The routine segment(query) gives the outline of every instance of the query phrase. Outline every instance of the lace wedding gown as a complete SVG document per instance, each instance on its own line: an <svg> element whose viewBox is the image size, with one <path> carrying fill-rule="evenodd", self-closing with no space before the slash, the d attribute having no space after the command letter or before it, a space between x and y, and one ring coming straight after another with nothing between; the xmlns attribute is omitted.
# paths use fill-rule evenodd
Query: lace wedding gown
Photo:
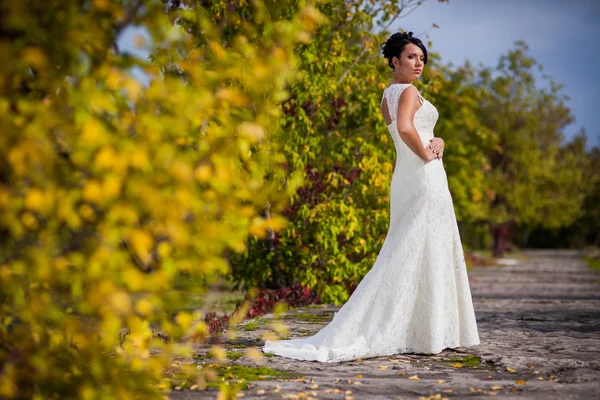
<svg viewBox="0 0 600 400"><path fill-rule="evenodd" d="M411 84L393 84L384 90L382 102L386 101L392 123L388 127L396 148L397 158L390 189L390 221L387 236L375 262L348 300L328 324L313 336L287 340L265 341L264 352L295 359L335 362L402 353L436 354L447 348L467 347L480 344L462 247L446 174L441 160L423 162L400 138L396 125L396 115L400 94ZM415 114L413 123L425 147L434 136L433 130L438 118L437 109L419 94L421 106Z"/></svg>

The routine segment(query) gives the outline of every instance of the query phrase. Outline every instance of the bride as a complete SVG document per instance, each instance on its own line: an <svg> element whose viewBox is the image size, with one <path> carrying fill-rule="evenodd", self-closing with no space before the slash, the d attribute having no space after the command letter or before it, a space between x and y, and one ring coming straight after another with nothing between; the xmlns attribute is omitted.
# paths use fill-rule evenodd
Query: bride
<svg viewBox="0 0 600 400"><path fill-rule="evenodd" d="M392 71L392 80L383 92L381 110L385 122L394 142L397 156L390 188L390 221L387 236L374 264L347 301L328 324L313 336L287 340L265 341L264 352L295 359L335 362L402 353L435 354L447 348L469 347L480 344L462 247L452 201L442 160L444 145L442 140L434 137L433 130L438 118L437 109L427 100L423 98L411 82L420 76L427 61L427 50L420 40L409 33L394 33L381 47Z"/></svg>

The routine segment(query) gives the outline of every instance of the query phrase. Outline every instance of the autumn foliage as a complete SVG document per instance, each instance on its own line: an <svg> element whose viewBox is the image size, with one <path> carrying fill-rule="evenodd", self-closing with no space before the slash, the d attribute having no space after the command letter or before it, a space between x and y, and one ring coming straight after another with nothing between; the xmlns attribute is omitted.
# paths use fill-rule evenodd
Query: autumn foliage
<svg viewBox="0 0 600 400"><path fill-rule="evenodd" d="M179 275L192 275L210 282L211 276L228 271L226 254L245 250L247 235L262 237L285 224L279 212L300 181L293 176L284 183L270 179L265 173L283 162L280 148L269 140L281 113L278 104L287 97L285 86L294 78L295 44L307 39L321 17L313 7L298 7L287 19L272 20L261 2L252 2L253 18L238 20L239 30L231 40L223 41L223 27L215 24L210 11L184 4L167 15L163 4L155 1L82 1L3 2L0 33L0 112L0 282L0 398L124 398L157 396L166 386L162 372L174 356L190 354L190 342L203 340L209 327L201 318L177 310L182 298L172 291ZM137 45L148 47L153 60L140 60L121 52L115 45L118 36L129 24L146 28L148 39L138 38ZM133 66L150 80L147 88L129 73ZM271 211L268 220L260 214L268 205ZM190 31L203 32L200 44Z"/></svg>

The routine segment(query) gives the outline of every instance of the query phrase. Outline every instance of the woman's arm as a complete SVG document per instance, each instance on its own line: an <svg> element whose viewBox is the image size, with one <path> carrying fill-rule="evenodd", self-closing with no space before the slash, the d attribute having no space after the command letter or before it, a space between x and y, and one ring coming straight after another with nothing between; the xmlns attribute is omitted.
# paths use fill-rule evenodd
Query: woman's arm
<svg viewBox="0 0 600 400"><path fill-rule="evenodd" d="M423 145L418 133L413 125L414 116L419 107L418 94L416 87L409 85L402 93L398 102L397 119L397 129L401 138L412 151L420 158L426 162L436 159L437 156L432 149Z"/></svg>

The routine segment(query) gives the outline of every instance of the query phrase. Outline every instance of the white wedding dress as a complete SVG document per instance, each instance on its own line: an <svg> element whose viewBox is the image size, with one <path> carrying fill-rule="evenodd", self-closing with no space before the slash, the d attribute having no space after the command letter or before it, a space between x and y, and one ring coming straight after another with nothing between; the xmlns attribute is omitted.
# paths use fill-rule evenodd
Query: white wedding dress
<svg viewBox="0 0 600 400"><path fill-rule="evenodd" d="M265 341L264 352L295 359L335 362L403 353L436 354L447 348L469 347L479 344L479 339L462 246L446 174L441 160L423 162L400 138L396 124L396 115L400 94L411 84L393 84L384 90L382 105L387 105L392 123L387 126L396 147L397 158L390 189L390 221L387 236L375 262L348 300L328 324L313 336L287 340ZM414 115L414 125L425 147L434 136L433 130L438 118L437 109L419 94L421 106Z"/></svg>

